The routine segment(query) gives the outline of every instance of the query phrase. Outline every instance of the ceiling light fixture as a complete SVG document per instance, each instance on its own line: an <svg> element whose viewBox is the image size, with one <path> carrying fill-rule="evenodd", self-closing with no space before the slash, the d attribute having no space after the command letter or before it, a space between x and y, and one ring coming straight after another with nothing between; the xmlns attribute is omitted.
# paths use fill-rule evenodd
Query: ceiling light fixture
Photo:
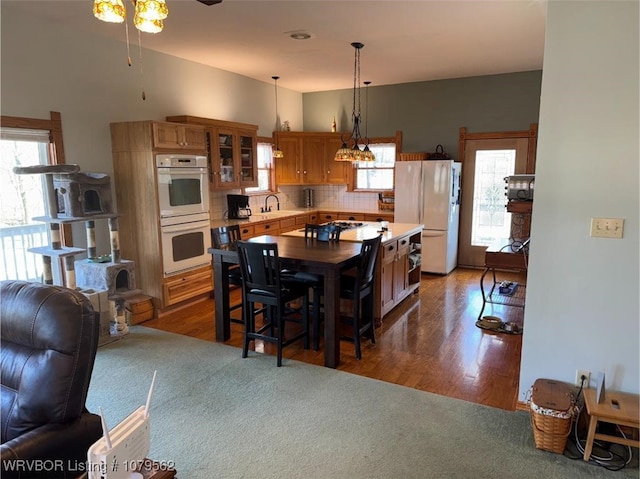
<svg viewBox="0 0 640 479"><path fill-rule="evenodd" d="M168 8L166 4L166 0L132 0L135 12L133 22L136 28L140 31L148 33L159 33L163 28L163 20L167 18L168 14ZM94 0L93 14L99 20L111 23L123 23L126 19L126 9L123 0Z"/></svg>
<svg viewBox="0 0 640 479"><path fill-rule="evenodd" d="M138 42L140 58L140 71L142 87L142 99L146 101L146 94L144 89L142 53L142 49L140 32L151 33L155 34L161 32L164 26L163 20L168 17L168 8L166 4L166 0L131 0L134 8L134 12L133 23L138 31ZM102 21L110 23L124 23L127 49L127 57L128 65L131 66L132 62L130 53L129 32L128 25L126 21L126 10L123 0L94 0L93 13L96 18Z"/></svg>
<svg viewBox="0 0 640 479"><path fill-rule="evenodd" d="M277 85L277 81L279 78L279 76L271 76L274 81L275 93L275 113L276 111L275 117L276 121L275 142L275 148L273 152L273 159L280 159L284 158L284 153L279 149L278 142L279 123L278 108Z"/></svg>
<svg viewBox="0 0 640 479"><path fill-rule="evenodd" d="M360 51L365 45L359 42L354 42L350 44L355 48L354 69L353 104L352 114L353 128L349 138L345 139L342 136L342 147L336 152L335 161L347 161L351 162L364 161L369 161L367 155L360 149L359 144L364 143L360 133L361 113L360 108L361 104L360 97Z"/></svg>

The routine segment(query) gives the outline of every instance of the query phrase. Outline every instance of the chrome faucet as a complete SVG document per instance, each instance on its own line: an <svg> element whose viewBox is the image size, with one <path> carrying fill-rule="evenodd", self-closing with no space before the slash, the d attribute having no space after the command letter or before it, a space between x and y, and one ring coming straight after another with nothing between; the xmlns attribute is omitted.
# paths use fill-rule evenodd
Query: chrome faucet
<svg viewBox="0 0 640 479"><path fill-rule="evenodd" d="M280 210L280 206L279 199L276 195L272 194L269 195L265 197L265 204L263 208L261 208L261 212L264 213L271 212L271 206L267 205L269 197L273 197L276 199L277 203L277 210Z"/></svg>

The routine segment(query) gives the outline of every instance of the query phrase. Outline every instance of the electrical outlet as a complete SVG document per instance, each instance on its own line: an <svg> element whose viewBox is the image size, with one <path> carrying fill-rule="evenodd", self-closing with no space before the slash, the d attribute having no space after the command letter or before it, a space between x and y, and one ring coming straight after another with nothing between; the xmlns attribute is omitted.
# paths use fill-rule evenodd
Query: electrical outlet
<svg viewBox="0 0 640 479"><path fill-rule="evenodd" d="M621 239L623 235L624 219L618 218L592 218L591 223L590 236L595 237L610 238Z"/></svg>
<svg viewBox="0 0 640 479"><path fill-rule="evenodd" d="M590 377L590 372L586 370L576 370L575 385L579 387L582 383L581 377L584 375L586 378L583 385L584 389L589 387Z"/></svg>

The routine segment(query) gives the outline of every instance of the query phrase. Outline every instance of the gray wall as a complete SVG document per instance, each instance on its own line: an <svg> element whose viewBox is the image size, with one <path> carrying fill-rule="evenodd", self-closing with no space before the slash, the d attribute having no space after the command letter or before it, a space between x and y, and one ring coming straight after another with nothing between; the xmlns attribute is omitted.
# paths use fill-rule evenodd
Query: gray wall
<svg viewBox="0 0 640 479"><path fill-rule="evenodd" d="M548 8L540 115L536 191L532 221L532 239L520 381L521 399L536 378L545 377L573 382L576 369L591 370L593 387L595 372L605 371L607 388L639 393L640 360L639 301L639 189L640 139L639 108L639 2L574 1L551 1ZM625 218L623 239L591 238L589 234L591 217Z"/></svg>
<svg viewBox="0 0 640 479"><path fill-rule="evenodd" d="M446 152L457 158L459 127L466 127L469 132L516 130L528 130L530 123L538 123L541 79L542 71L529 72L383 86L369 86L369 112L367 120L369 137L390 136L397 130L403 131L403 152L435 151L436 144L442 144ZM330 91L303 94L303 108L304 130L309 131L329 131L334 115L340 131L350 131L352 127L351 116L353 101L353 90ZM361 88L361 109L364 123L366 101L365 87ZM367 68L363 62L362 69Z"/></svg>

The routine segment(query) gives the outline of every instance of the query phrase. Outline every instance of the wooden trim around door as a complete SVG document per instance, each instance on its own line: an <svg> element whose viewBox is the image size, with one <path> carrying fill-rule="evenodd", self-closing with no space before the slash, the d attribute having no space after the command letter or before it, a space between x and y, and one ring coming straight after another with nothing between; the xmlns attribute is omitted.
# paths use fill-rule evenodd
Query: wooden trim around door
<svg viewBox="0 0 640 479"><path fill-rule="evenodd" d="M529 139L525 174L535 174L535 167L537 147L538 123L531 123L529 129L530 130L494 132L468 133L466 127L459 128L459 146L458 161L464 162L466 150L466 140L491 139L524 138Z"/></svg>

